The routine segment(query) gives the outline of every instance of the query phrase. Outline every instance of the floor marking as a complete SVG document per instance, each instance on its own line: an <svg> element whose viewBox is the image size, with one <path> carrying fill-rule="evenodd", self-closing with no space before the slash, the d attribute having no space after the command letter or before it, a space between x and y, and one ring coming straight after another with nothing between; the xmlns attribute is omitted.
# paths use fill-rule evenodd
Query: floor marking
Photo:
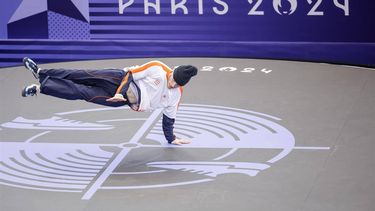
<svg viewBox="0 0 375 211"><path fill-rule="evenodd" d="M26 140L25 143L29 143L35 139L46 134L52 132L50 131L46 131L41 133L40 133Z"/></svg>
<svg viewBox="0 0 375 211"><path fill-rule="evenodd" d="M293 147L293 149L297 149L308 150L330 150L330 147Z"/></svg>
<svg viewBox="0 0 375 211"><path fill-rule="evenodd" d="M166 170L157 170L155 171L136 172L113 172L112 175L133 175L144 174L159 173L166 172Z"/></svg>
<svg viewBox="0 0 375 211"><path fill-rule="evenodd" d="M133 118L131 119L119 119L103 120L98 121L96 122L102 123L111 122L126 121L144 121L148 119L146 118Z"/></svg>
<svg viewBox="0 0 375 211"><path fill-rule="evenodd" d="M27 186L12 184L0 182L1 185L9 186L19 188L35 190L49 191L52 192L62 192L60 191L67 192L83 192L80 190L59 190L55 189L41 188L36 188Z"/></svg>
<svg viewBox="0 0 375 211"><path fill-rule="evenodd" d="M159 188L171 187L183 185L188 185L202 183L206 182L213 181L213 179L201 179L203 180L198 180L186 182L175 183L167 184L155 185L137 186L104 186L99 189L110 190L123 190L140 189Z"/></svg>
<svg viewBox="0 0 375 211"><path fill-rule="evenodd" d="M118 107L116 108L103 108L89 109L79 110L66 112L56 113L56 115L66 115L80 113L89 112L98 111L115 110L121 110L130 109L127 107Z"/></svg>
<svg viewBox="0 0 375 211"><path fill-rule="evenodd" d="M212 160L220 160L225 158L234 153L238 150L238 148L234 148L232 149L228 152L223 155L218 157Z"/></svg>
<svg viewBox="0 0 375 211"><path fill-rule="evenodd" d="M93 184L83 196L81 199L84 200L90 200L91 198L106 180L113 172L115 169L131 150L132 149L122 149L120 153L117 156L109 165L104 171L96 180ZM128 143L137 143L151 126L155 121L162 111L161 109L157 109L159 110L155 110L142 126L132 138Z"/></svg>
<svg viewBox="0 0 375 211"><path fill-rule="evenodd" d="M253 111L249 110L234 108L227 107L223 106L219 106L203 104L181 104L184 106L191 106L202 107L202 106L206 107L222 109L228 109L242 112L247 113L258 115L263 117L267 117L271 119L280 121L281 119L278 117L277 117L263 113ZM183 110L184 108L180 109Z"/></svg>

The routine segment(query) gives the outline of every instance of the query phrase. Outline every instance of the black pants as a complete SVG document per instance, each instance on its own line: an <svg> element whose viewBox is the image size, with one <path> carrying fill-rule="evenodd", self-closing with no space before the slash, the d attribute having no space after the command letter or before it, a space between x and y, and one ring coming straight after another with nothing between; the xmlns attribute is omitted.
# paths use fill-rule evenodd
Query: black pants
<svg viewBox="0 0 375 211"><path fill-rule="evenodd" d="M41 86L41 93L60 98L70 100L81 100L107 106L116 107L127 105L127 102L108 102L105 100L114 96L125 75L124 71L120 69L87 70L78 70L56 69L42 69L39 73L39 79Z"/></svg>

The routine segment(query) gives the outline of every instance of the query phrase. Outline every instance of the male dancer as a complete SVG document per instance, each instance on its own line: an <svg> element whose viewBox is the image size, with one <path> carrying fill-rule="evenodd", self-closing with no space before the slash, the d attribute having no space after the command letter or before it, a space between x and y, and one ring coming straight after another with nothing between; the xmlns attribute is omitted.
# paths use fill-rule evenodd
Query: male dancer
<svg viewBox="0 0 375 211"><path fill-rule="evenodd" d="M177 138L173 132L173 128L179 104L183 90L183 86L187 84L191 78L197 74L197 68L190 65L182 65L173 70L162 62L158 61L152 61L140 66L132 68L128 70L117 69L85 70L51 69L42 69L31 59L26 57L23 61L26 68L31 71L35 78L39 80L40 85L34 84L25 87L22 91L22 97L32 96L40 93L68 100L81 100L107 106L115 107L127 105L135 111L150 112L158 108L163 108L163 132L168 143L178 145L191 143L189 141Z"/></svg>

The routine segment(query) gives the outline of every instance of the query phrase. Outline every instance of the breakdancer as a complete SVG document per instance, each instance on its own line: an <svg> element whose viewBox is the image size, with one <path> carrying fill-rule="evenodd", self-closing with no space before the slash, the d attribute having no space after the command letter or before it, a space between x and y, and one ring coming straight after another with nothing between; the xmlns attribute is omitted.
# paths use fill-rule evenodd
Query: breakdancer
<svg viewBox="0 0 375 211"><path fill-rule="evenodd" d="M162 126L165 137L168 143L178 145L191 143L189 141L177 138L173 132L173 128L179 104L183 90L183 86L187 84L191 78L197 74L197 68L190 65L183 65L179 66L173 70L162 62L158 61L152 61L142 65L134 67L121 69L80 70L72 69L42 69L32 60L26 57L22 60L25 66L39 82L39 84L32 84L25 87L22 91L22 96L25 97L33 96L39 93L69 100L81 100L106 106L116 107L128 105L132 110L143 112L150 112L158 108L163 108L163 115Z"/></svg>

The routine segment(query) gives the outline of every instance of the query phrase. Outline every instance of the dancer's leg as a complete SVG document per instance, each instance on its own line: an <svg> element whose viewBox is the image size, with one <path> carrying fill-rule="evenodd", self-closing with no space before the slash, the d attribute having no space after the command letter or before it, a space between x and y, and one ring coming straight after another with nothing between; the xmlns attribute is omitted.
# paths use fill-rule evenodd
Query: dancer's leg
<svg viewBox="0 0 375 211"><path fill-rule="evenodd" d="M81 84L74 83L73 81L64 79L50 77L48 76L46 77L40 77L40 92L44 94L64 99L71 100L83 100L94 103L102 105L116 107L120 106L127 105L126 102L119 102L115 103L107 102L106 99L111 98L113 93L101 87L93 86L89 86Z"/></svg>

